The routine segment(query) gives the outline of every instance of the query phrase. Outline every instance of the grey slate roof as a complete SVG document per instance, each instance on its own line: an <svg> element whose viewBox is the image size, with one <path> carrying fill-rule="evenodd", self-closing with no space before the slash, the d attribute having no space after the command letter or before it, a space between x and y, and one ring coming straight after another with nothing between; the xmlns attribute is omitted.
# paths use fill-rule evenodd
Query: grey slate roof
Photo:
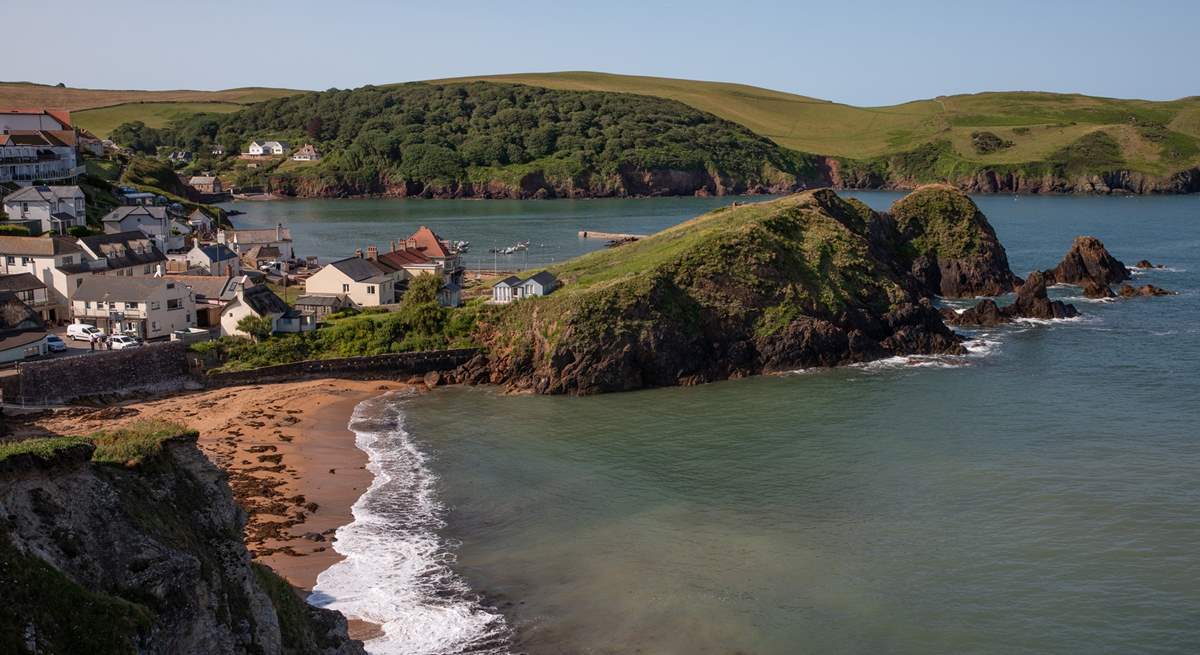
<svg viewBox="0 0 1200 655"><path fill-rule="evenodd" d="M357 282L382 281L387 276L388 271L376 263L369 260L357 257L352 257L328 264Z"/></svg>
<svg viewBox="0 0 1200 655"><path fill-rule="evenodd" d="M167 211L165 207L158 206L154 206L134 205L136 206L121 206L108 213L102 220L104 222L118 222L131 215L136 215L146 217L158 221L164 220L167 216Z"/></svg>
<svg viewBox="0 0 1200 655"><path fill-rule="evenodd" d="M5 275L0 275L0 292L9 291L13 292L18 291L23 291L46 288L46 285L34 275L26 272L24 273Z"/></svg>
<svg viewBox="0 0 1200 655"><path fill-rule="evenodd" d="M503 285L513 287L511 286L516 286L522 283L521 277L514 276L510 276L496 283L495 286L499 286Z"/></svg>
<svg viewBox="0 0 1200 655"><path fill-rule="evenodd" d="M246 304L257 314L261 316L269 314L286 314L292 309L265 285L257 285L244 289L243 298Z"/></svg>
<svg viewBox="0 0 1200 655"><path fill-rule="evenodd" d="M140 231L135 230L110 234L96 235L81 238L79 242L97 255L106 259L110 267L117 268L147 264L155 264L163 262L167 259L148 236Z"/></svg>
<svg viewBox="0 0 1200 655"><path fill-rule="evenodd" d="M545 287L551 287L557 284L558 280L553 274L548 271L542 271L525 280L528 281L535 281Z"/></svg>
<svg viewBox="0 0 1200 655"><path fill-rule="evenodd" d="M85 277L75 291L73 299L87 301L128 301L140 302L169 284L185 287L183 283L166 278L117 276L111 275L96 275Z"/></svg>
<svg viewBox="0 0 1200 655"><path fill-rule="evenodd" d="M297 298L295 302L295 306L318 306L337 307L348 304L346 297L341 295L302 295Z"/></svg>
<svg viewBox="0 0 1200 655"><path fill-rule="evenodd" d="M79 186L47 186L39 185L22 188L4 197L4 202L48 202L66 199L84 198L84 194Z"/></svg>
<svg viewBox="0 0 1200 655"><path fill-rule="evenodd" d="M200 247L201 252L211 261L216 262L229 260L238 258L237 254L223 244L207 244Z"/></svg>

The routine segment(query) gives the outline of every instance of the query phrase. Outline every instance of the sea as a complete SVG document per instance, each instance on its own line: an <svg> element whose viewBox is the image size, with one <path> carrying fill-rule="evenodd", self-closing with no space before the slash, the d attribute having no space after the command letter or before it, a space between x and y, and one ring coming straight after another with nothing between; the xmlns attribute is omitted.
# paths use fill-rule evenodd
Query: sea
<svg viewBox="0 0 1200 655"><path fill-rule="evenodd" d="M1050 295L1077 304L1081 317L969 331L969 355L898 358L834 370L811 370L697 386L587 397L506 396L497 389L450 387L423 394L389 394L360 404L350 424L375 476L334 546L346 559L320 575L311 601L381 625L385 634L365 644L375 654L525 653L779 655L797 653L1200 653L1200 196L1150 197L994 196L974 198L992 222L1018 275L1056 265L1077 235L1094 235L1128 265L1145 258L1164 267L1134 271L1134 283L1159 285L1179 295L1103 302L1083 299L1075 287L1053 287ZM299 252L328 260L403 237L424 223L449 239L471 241L471 266L502 270L539 266L604 246L577 236L579 230L650 233L743 198L665 198L661 199L514 201L316 200L236 204L238 226L290 225ZM901 194L858 191L848 194L884 210ZM531 247L507 257L487 251L524 241Z"/></svg>

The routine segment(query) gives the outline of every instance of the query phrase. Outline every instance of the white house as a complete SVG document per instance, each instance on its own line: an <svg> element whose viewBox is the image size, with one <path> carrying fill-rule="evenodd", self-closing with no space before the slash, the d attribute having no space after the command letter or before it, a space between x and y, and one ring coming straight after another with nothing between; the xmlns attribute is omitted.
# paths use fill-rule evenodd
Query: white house
<svg viewBox="0 0 1200 655"><path fill-rule="evenodd" d="M11 275L26 273L30 274L46 286L51 306L46 309L45 318L52 323L66 320L69 315L71 296L84 277L92 274L90 258L74 238L59 236L25 237L19 236L0 236L0 273Z"/></svg>
<svg viewBox="0 0 1200 655"><path fill-rule="evenodd" d="M268 317L272 320L272 333L292 333L309 331L316 328L316 321L313 316L305 315L290 307L267 287L263 285L247 286L248 280L244 277L239 282L234 298L225 305L221 313L220 323L222 336L249 336L238 328L238 323L247 316Z"/></svg>
<svg viewBox="0 0 1200 655"><path fill-rule="evenodd" d="M288 148L288 142L272 141L256 141L251 142L246 153L253 156L261 156L286 155Z"/></svg>
<svg viewBox="0 0 1200 655"><path fill-rule="evenodd" d="M226 229L217 231L217 242L226 245L241 256L245 256L252 249L257 246L263 246L277 249L280 260L291 261L295 259L290 230L281 224L277 224L276 228L258 229Z"/></svg>
<svg viewBox="0 0 1200 655"><path fill-rule="evenodd" d="M357 256L333 262L323 267L305 281L305 295L336 296L345 296L359 307L396 303L395 280L393 272L374 261Z"/></svg>
<svg viewBox="0 0 1200 655"><path fill-rule="evenodd" d="M189 266L203 269L213 276L235 276L241 274L241 261L237 254L223 244L197 244L187 253L187 261Z"/></svg>
<svg viewBox="0 0 1200 655"><path fill-rule="evenodd" d="M548 295L561 285L556 277L548 271L543 271L525 279L514 276L510 276L494 284L492 290L492 304L507 304L520 299Z"/></svg>
<svg viewBox="0 0 1200 655"><path fill-rule="evenodd" d="M321 159L321 155L312 144L306 144L295 151L292 156L292 159L296 161L318 161Z"/></svg>
<svg viewBox="0 0 1200 655"><path fill-rule="evenodd" d="M152 277L120 277L108 275L94 275L85 278L72 298L72 312L75 321L94 325L111 333L125 333L148 339L169 337L172 331L195 327L195 302L191 288L170 278Z"/></svg>
<svg viewBox="0 0 1200 655"><path fill-rule="evenodd" d="M15 362L27 358L46 354L48 347L46 339L48 334L41 319L13 293L0 290L0 364Z"/></svg>
<svg viewBox="0 0 1200 655"><path fill-rule="evenodd" d="M215 221L200 209L195 209L188 217L187 224L192 228L193 232L198 232L204 234L208 234L212 232L215 225Z"/></svg>
<svg viewBox="0 0 1200 655"><path fill-rule="evenodd" d="M160 249L166 251L182 250L185 244L185 236L192 232L192 228L188 225L175 220L169 215L167 208L158 206L135 205L118 207L104 217L102 223L106 234L113 234L139 231L151 238Z"/></svg>
<svg viewBox="0 0 1200 655"><path fill-rule="evenodd" d="M56 234L65 234L69 228L77 226L86 226L85 195L78 186L28 186L8 195L4 199L4 209L10 222L37 222L40 231Z"/></svg>

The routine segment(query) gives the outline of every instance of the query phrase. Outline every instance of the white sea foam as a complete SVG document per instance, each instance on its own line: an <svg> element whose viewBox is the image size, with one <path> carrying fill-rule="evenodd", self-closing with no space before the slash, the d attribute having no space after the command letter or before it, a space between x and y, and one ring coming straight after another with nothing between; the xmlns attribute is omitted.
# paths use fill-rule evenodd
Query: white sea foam
<svg viewBox="0 0 1200 655"><path fill-rule="evenodd" d="M381 625L384 635L366 642L366 650L374 655L428 655L446 653L505 653L508 630L503 617L484 608L462 580L448 567L454 558L436 532L444 525L435 492L436 477L425 465L426 458L403 428L403 414L395 396L386 396L358 405L349 425L356 434L356 445L369 455L368 469L375 475L373 482L352 508L355 521L337 530L334 549L346 558L320 574L309 603L338 610L349 616Z"/></svg>

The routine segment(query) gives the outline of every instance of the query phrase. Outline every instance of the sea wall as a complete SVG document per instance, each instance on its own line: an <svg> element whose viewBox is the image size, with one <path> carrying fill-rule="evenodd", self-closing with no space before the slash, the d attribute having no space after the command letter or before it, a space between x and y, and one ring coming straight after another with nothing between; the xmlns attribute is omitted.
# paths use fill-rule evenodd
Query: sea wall
<svg viewBox="0 0 1200 655"><path fill-rule="evenodd" d="M215 373L205 376L204 381L207 386L222 386L281 382L302 379L343 377L361 380L386 379L398 379L430 372L452 370L469 361L479 350L467 349L390 354L334 359L310 360L247 370Z"/></svg>
<svg viewBox="0 0 1200 655"><path fill-rule="evenodd" d="M187 344L180 342L151 343L143 347L21 363L16 366L17 375L5 377L0 385L5 402L38 405L68 403L85 397L148 390L159 392L181 389L188 382Z"/></svg>

